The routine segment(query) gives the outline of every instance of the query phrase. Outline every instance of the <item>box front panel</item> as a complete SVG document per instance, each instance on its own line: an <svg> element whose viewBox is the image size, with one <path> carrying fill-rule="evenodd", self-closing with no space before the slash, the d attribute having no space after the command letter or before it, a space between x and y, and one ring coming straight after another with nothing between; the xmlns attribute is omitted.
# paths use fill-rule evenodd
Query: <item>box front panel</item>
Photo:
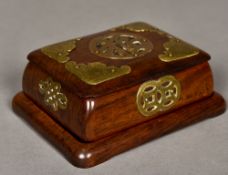
<svg viewBox="0 0 228 175"><path fill-rule="evenodd" d="M201 99L210 96L213 92L213 84L212 73L208 63L206 61L205 63L183 71L174 74L143 82L139 85L120 91L98 98L94 102L94 111L89 118L86 128L86 134L89 139L93 140L123 129L127 128L148 120L152 120L156 117L160 117L164 114ZM142 92L142 85L146 84L150 84L145 88L149 88L148 92ZM168 87L161 88L162 84ZM171 77L173 82L170 84L170 78ZM162 79L166 78L167 82Z"/></svg>

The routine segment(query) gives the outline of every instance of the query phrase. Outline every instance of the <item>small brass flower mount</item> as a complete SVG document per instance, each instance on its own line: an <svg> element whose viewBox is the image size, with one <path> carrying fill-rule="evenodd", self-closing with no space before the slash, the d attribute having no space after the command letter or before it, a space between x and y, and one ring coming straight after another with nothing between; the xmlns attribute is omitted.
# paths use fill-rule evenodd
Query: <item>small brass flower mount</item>
<svg viewBox="0 0 228 175"><path fill-rule="evenodd" d="M51 106L54 111L58 111L58 109L66 109L67 107L68 100L66 96L62 93L60 92L61 88L61 87L60 83L56 82L55 82L49 77L48 79L40 81L38 87L39 85L39 90L40 94L44 95L44 102L47 106Z"/></svg>

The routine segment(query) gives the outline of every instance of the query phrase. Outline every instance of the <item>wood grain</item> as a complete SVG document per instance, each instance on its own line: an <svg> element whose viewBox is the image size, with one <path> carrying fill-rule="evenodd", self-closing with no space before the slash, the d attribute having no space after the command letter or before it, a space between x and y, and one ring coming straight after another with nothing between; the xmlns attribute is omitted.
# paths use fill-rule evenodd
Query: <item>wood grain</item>
<svg viewBox="0 0 228 175"><path fill-rule="evenodd" d="M86 141L91 141L99 139L121 130L149 120L153 117L163 114L163 112L159 112L150 117L146 117L139 113L136 104L136 95L140 84L105 95L91 98L83 98L78 96L70 89L63 84L61 91L63 93L68 97L68 106L66 110L53 111L50 107L45 105L43 97L39 92L38 85L40 81L47 79L50 75L39 67L33 63L29 63L25 71L23 79L23 91L28 96L53 118L58 121L71 132ZM206 97L212 94L213 90L213 81L210 67L208 63L204 62L191 68L172 74L180 82L182 91L180 100L176 104L174 108L165 112L166 113L172 110ZM54 81L56 81L55 77L52 77Z"/></svg>
<svg viewBox="0 0 228 175"><path fill-rule="evenodd" d="M83 142L77 137L73 135L56 122L50 117L22 92L20 92L13 98L13 110L27 121L58 149L62 152L65 157L75 166L84 168L91 167L103 162L116 155L137 146L175 130L210 117L217 116L225 111L225 103L223 98L218 93L214 93L209 97L191 104L167 114L163 115L141 124L114 134L94 142Z"/></svg>

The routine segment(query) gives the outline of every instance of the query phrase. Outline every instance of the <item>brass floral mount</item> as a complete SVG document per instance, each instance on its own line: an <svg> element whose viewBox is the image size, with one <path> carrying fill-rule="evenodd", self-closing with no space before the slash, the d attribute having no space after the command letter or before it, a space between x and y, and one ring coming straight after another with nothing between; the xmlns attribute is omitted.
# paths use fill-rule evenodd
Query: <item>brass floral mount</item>
<svg viewBox="0 0 228 175"><path fill-rule="evenodd" d="M114 59L132 59L138 57L143 56L152 51L153 46L151 42L147 39L141 36L133 34L119 33L110 33L112 34L102 35L104 36L99 36L91 40L89 46L91 52L96 55L107 58Z"/></svg>
<svg viewBox="0 0 228 175"><path fill-rule="evenodd" d="M164 49L165 49L162 54L159 55L160 60L161 60L165 62L170 62L187 58L194 56L199 54L199 50L193 46L190 45L186 43L181 41L181 40L171 37L170 37L169 41L163 44Z"/></svg>
<svg viewBox="0 0 228 175"><path fill-rule="evenodd" d="M140 113L144 116L152 116L158 112L166 111L167 110L173 107L180 98L181 94L181 86L179 82L174 76L168 75L157 80L153 80L145 82L139 87L137 94L136 101L137 107Z"/></svg>
<svg viewBox="0 0 228 175"><path fill-rule="evenodd" d="M56 82L55 82L50 78L48 78L48 79L40 81L38 87L39 85L39 92L44 96L43 98L44 102L47 106L51 106L51 107L54 111L58 111L58 109L66 109L67 107L68 100L66 96L64 94L60 92L61 88L61 87L60 83Z"/></svg>
<svg viewBox="0 0 228 175"><path fill-rule="evenodd" d="M60 63L64 63L70 60L69 55L72 50L76 48L76 42L80 40L78 39L74 40L70 40L58 43L53 45L47 46L41 49L42 52L49 57L59 62Z"/></svg>
<svg viewBox="0 0 228 175"><path fill-rule="evenodd" d="M105 81L107 81L123 75L126 74L130 73L131 69L130 66L126 65L120 66L121 67L112 66L108 66L102 63L98 62L94 62L86 64L77 64L77 63L73 61L70 61L65 64L66 69L73 74L80 78L80 79L88 84L92 85L96 85Z"/></svg>

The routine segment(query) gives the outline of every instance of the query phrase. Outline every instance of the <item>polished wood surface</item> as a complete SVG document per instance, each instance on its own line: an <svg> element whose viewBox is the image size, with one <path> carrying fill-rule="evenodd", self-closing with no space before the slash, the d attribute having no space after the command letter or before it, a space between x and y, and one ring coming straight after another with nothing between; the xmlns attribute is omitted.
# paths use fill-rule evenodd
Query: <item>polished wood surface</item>
<svg viewBox="0 0 228 175"><path fill-rule="evenodd" d="M58 62L50 58L39 50L33 51L28 55L28 59L35 64L45 71L54 78L69 89L75 94L80 97L86 98L102 96L118 90L120 90L134 86L148 80L153 79L169 74L173 74L176 72L184 70L202 63L207 61L211 58L208 54L201 50L197 55L184 59L172 62L164 62L159 59L159 54L162 54L164 50L163 44L169 40L168 35L161 35L155 32L145 32L137 33L129 31L124 30L120 30L116 31L107 30L99 33L83 37L76 43L76 48L69 54L70 60L74 61L78 63L84 63L99 62L104 63L110 66L115 65L115 66L128 65L131 67L131 73L102 83L97 85L90 85L85 83L65 69L65 65ZM152 42L153 46L153 50L148 54L144 56L132 59L125 59L127 60L119 59L115 60L101 57L91 53L89 49L89 42L95 37L100 36L111 33L115 33L120 32L128 34L136 34L146 38Z"/></svg>
<svg viewBox="0 0 228 175"><path fill-rule="evenodd" d="M66 110L53 111L49 106L46 106L43 100L43 96L39 92L38 85L40 80L46 80L50 75L34 63L29 63L25 71L23 81L23 91L28 96L39 106L51 116L62 124L67 129L85 141L90 141L98 139L124 129L146 121L151 120L151 118L162 114L162 111L150 117L146 117L139 113L136 104L136 95L140 84L105 95L92 98L81 98L70 89L63 84L61 91L68 97L68 106ZM180 100L178 101L173 109L175 109L211 95L213 91L213 83L212 74L208 62L203 63L182 71L177 72L173 74L180 82L182 91ZM51 77L55 80L55 77ZM59 74L57 71L56 75ZM170 110L165 112L170 112Z"/></svg>
<svg viewBox="0 0 228 175"><path fill-rule="evenodd" d="M169 113L158 117L131 128L119 132L94 142L83 142L77 137L73 135L56 122L46 113L42 110L22 92L20 92L13 98L13 110L27 121L58 149L62 152L65 157L75 166L84 168L91 167L103 162L116 155L130 149L156 138L182 127L202 120L211 117L217 116L225 111L225 103L223 98L218 93L214 93L209 97Z"/></svg>

